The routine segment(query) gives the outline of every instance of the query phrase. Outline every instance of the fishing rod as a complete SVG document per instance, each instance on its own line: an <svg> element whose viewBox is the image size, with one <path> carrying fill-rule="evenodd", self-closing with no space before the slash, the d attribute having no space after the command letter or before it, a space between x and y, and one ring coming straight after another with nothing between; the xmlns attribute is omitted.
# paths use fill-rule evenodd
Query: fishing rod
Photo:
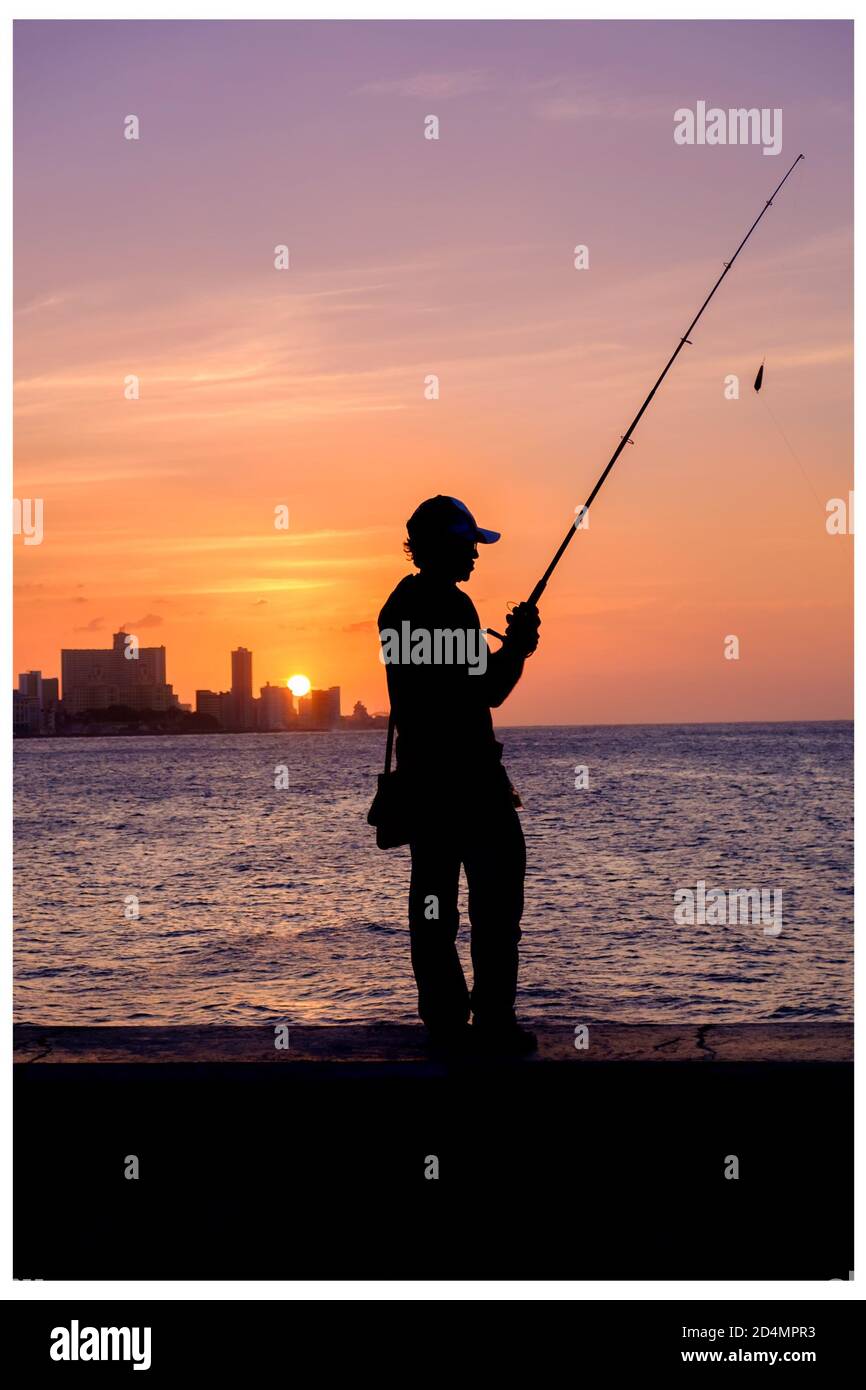
<svg viewBox="0 0 866 1390"><path fill-rule="evenodd" d="M596 497L627 444L633 444L631 436L651 403L656 393L685 345L692 345L689 336L732 267L738 256L796 166L805 157L801 152L765 203L760 213L748 230L729 261L723 262L724 268L686 330L666 364L619 443L580 511L575 518L544 573L533 589L525 606L535 606L546 588L553 573ZM488 627L487 631L503 640L502 635Z"/></svg>

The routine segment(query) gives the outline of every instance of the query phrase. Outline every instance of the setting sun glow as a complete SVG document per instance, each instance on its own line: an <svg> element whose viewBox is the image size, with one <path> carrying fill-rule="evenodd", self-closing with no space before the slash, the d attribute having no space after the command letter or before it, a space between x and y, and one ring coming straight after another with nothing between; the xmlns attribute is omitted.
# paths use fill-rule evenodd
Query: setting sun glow
<svg viewBox="0 0 866 1390"><path fill-rule="evenodd" d="M851 533L828 531L830 499L847 502L852 476L850 33L846 23L558 23L485 23L27 23L16 32L15 499L48 517L44 544L16 539L15 671L60 675L61 649L107 650L119 626L166 653L166 680L183 703L228 688L233 650L250 651L253 699L292 662L316 671L316 689L340 688L343 706L389 707L375 617L407 573L405 521L425 497L456 495L502 542L484 546L467 590L483 623L502 628L508 602L528 595L703 296L799 148L807 155L754 235L617 465L541 601L542 643L495 722L506 725L838 719L851 717ZM720 111L740 108L747 90L784 113L785 151L768 161L757 145L676 144L674 114L686 79ZM428 90L454 110L438 144L423 138ZM140 141L123 138L132 92L142 104ZM292 265L275 266L273 246L289 238ZM576 269L574 243L587 243L592 268ZM63 207L63 256L49 208ZM726 635L738 636L741 659L725 659ZM58 111L75 140L58 138ZM293 695L310 682L291 674ZM766 357L760 394L751 386Z"/></svg>
<svg viewBox="0 0 866 1390"><path fill-rule="evenodd" d="M311 682L307 676L299 674L295 674L288 679L287 684L294 697L302 697L308 694L311 688Z"/></svg>

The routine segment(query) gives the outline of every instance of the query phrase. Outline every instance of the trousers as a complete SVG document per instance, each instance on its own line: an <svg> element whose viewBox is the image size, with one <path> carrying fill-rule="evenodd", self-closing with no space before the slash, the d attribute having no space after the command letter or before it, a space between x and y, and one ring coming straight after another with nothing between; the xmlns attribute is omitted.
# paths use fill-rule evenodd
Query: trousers
<svg viewBox="0 0 866 1390"><path fill-rule="evenodd" d="M431 1031L452 1029L466 1023L471 1009L476 1024L497 1028L514 1022L526 861L525 841L519 817L514 807L501 798L493 803L447 817L436 817L418 826L410 845L412 865L409 898L409 917L412 965L418 990L419 1015ZM473 973L473 989L469 992L455 945L460 924L457 903L461 865L466 873Z"/></svg>

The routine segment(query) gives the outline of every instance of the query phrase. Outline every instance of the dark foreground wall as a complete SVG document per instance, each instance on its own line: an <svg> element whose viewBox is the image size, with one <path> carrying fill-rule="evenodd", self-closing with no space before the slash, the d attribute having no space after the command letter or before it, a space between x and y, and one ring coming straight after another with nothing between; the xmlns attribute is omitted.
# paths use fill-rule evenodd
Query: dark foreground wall
<svg viewBox="0 0 866 1390"><path fill-rule="evenodd" d="M670 1278L847 1279L852 1266L852 1029L846 1025L632 1027L590 1024L588 1049L577 1050L571 1029L543 1029L538 1057L525 1061L431 1061L420 1029L410 1027L290 1028L288 1050L274 1047L274 1028L15 1028L15 1274L24 1278ZM138 1178L124 1177L132 1155L138 1160Z"/></svg>

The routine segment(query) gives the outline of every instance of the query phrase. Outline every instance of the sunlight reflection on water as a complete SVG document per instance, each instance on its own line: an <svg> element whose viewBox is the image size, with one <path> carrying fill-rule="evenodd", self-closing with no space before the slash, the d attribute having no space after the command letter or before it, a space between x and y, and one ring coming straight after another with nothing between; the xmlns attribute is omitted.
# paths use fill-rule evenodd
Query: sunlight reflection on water
<svg viewBox="0 0 866 1390"><path fill-rule="evenodd" d="M31 741L15 744L16 1020L42 1023L411 1021L416 1013L406 923L407 851L378 852L365 817L384 747L384 733L342 733ZM852 726L847 723L507 729L500 731L509 773L521 792L529 861L519 1004L524 1016L551 1021L683 1022L849 1018L852 1010ZM766 937L759 925L675 926L672 893L703 879L712 888L760 887L783 890L784 926L780 937ZM141 899L138 921L124 919L124 897L134 893ZM275 764L289 767L290 789L274 790ZM575 790L574 768L588 765L590 788ZM469 973L467 924L460 945Z"/></svg>

